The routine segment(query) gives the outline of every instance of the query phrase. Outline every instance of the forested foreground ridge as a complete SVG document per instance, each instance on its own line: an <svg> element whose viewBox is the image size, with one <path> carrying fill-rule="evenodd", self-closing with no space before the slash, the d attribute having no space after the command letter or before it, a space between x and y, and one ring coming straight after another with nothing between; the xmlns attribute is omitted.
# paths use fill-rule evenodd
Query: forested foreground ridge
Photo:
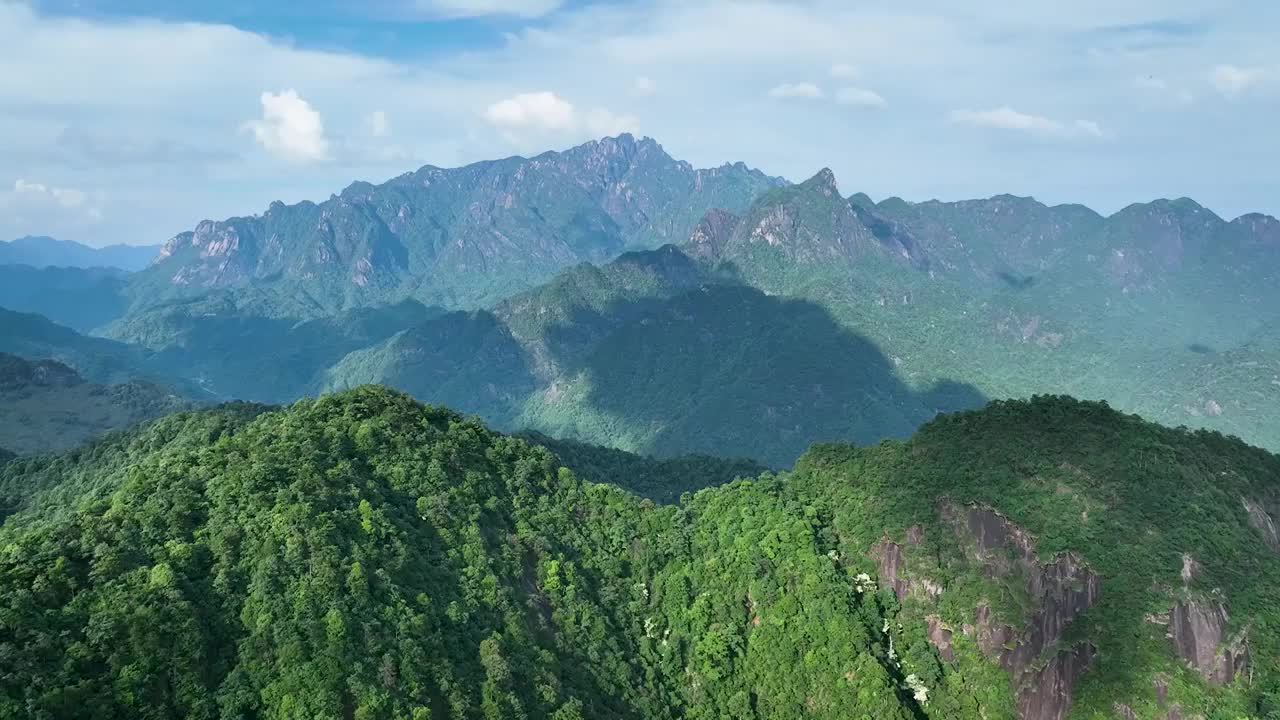
<svg viewBox="0 0 1280 720"><path fill-rule="evenodd" d="M902 718L1280 718L1280 458L1214 433L1165 429L1098 404L1048 396L939 417L909 439L863 448L832 444L813 447L792 470L704 489L675 505L655 504L614 486L610 462L596 461L581 479L544 447L491 432L476 421L383 388L364 387L282 409L241 403L168 417L62 455L16 458L0 466L0 717L44 718Z"/></svg>

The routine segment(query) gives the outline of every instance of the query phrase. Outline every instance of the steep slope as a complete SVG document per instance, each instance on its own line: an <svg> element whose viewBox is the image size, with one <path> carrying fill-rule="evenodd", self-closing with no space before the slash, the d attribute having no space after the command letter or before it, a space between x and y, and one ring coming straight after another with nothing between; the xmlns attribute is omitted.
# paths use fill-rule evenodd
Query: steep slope
<svg viewBox="0 0 1280 720"><path fill-rule="evenodd" d="M310 392L316 384L316 375L354 350L376 344L441 312L410 300L387 306L354 309L305 322L277 317L273 309L274 294L254 291L231 292L221 291L186 301L178 301L135 314L114 323L107 329L111 336L129 338L148 350L147 366L161 372L183 375L215 398L287 403Z"/></svg>
<svg viewBox="0 0 1280 720"><path fill-rule="evenodd" d="M106 268L92 268L88 269L56 267L38 268L27 265L0 265L0 307L17 312L39 313L55 322L85 333L95 330L120 316L129 304L123 293L127 274L118 270Z"/></svg>
<svg viewBox="0 0 1280 720"><path fill-rule="evenodd" d="M539 445L551 451L560 463L585 480L617 485L633 493L661 503L677 503L685 493L693 493L704 488L728 484L734 480L759 476L769 469L751 460L725 458L709 455L686 455L663 459L655 458L571 440L555 439L537 432L526 432L519 436L533 444Z"/></svg>
<svg viewBox="0 0 1280 720"><path fill-rule="evenodd" d="M542 281L561 268L583 261L605 261L632 246L650 247L672 240L683 240L708 206L744 207L758 191L782 183L740 164L702 171L669 157L655 141L623 135L528 159L516 157L448 170L429 166L377 186L358 182L323 203L273 204L263 215L207 222L166 242L156 262L130 282L133 302L143 308L169 298L189 296L220 288L264 287L289 300L286 317L311 317L349 308L410 299L454 309L475 308Z"/></svg>
<svg viewBox="0 0 1280 720"><path fill-rule="evenodd" d="M809 718L1060 720L1067 718L1270 718L1280 711L1280 544L1271 545L1280 497L1280 458L1216 435L1167 430L1097 405L1057 397L1005 404L935 420L909 441L864 448L825 444L805 454L794 472L702 490L678 507L660 507L608 486L583 483L544 450L386 390L366 388L272 412L243 405L172 417L69 455L15 460L0 468L4 508L0 631L14 649L0 685L3 714L52 717L256 717Z"/></svg>
<svg viewBox="0 0 1280 720"><path fill-rule="evenodd" d="M1228 223L1187 199L1133 205L1106 219L1081 206L1046 206L1031 199L1008 196L954 203L907 203L894 197L877 204L860 195L844 201L826 170L803 184L765 193L740 215L708 213L685 247L720 274L742 280L769 293L806 299L829 310L838 323L863 335L893 359L898 373L913 386L952 379L970 383L988 396L1005 397L1055 391L1108 400L1121 407L1173 425L1189 424L1235 433L1254 443L1280 448L1280 384L1273 383L1280 346L1267 340L1270 329L1280 324L1280 222L1255 214Z"/></svg>
<svg viewBox="0 0 1280 720"><path fill-rule="evenodd" d="M427 321L378 345L352 353L326 373L323 389L333 390L378 382L407 391L423 401L452 405L508 430L529 428L550 434L660 456L696 453L747 456L776 465L787 465L814 440L835 438L871 444L889 436L905 436L939 411L977 406L984 399L970 388L948 382L913 388L898 379L891 360L858 335L838 325L824 309L811 303L771 297L758 290L707 275L687 256L670 246L654 251L631 253L604 267L585 265L569 269L543 287L518 295L489 312L453 313Z"/></svg>
<svg viewBox="0 0 1280 720"><path fill-rule="evenodd" d="M114 268L126 271L135 271L146 267L159 252L160 246L115 245L96 248L72 241L60 240L44 236L28 236L0 243L0 265L26 265L35 267Z"/></svg>
<svg viewBox="0 0 1280 720"><path fill-rule="evenodd" d="M51 358L69 366L90 381L107 384L125 382L141 373L146 361L146 353L139 348L111 340L83 335L70 328L58 324L39 314L15 312L0 307L0 351L30 359Z"/></svg>
<svg viewBox="0 0 1280 720"><path fill-rule="evenodd" d="M137 381L116 385L101 385L87 382L69 367L53 360L31 361L0 352L0 446L19 453L43 452L75 446L109 430L124 428L142 421L189 407L190 403L170 390L153 384Z"/></svg>

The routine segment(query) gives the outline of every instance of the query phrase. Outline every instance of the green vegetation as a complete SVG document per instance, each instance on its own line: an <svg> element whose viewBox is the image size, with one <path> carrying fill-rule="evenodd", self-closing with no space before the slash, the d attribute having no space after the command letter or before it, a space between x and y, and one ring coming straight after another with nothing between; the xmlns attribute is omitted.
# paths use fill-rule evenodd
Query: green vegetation
<svg viewBox="0 0 1280 720"><path fill-rule="evenodd" d="M659 503L670 504L678 502L685 493L692 493L704 488L727 484L739 478L751 478L766 473L769 469L749 459L730 459L707 455L688 455L659 459L571 440L555 439L536 432L525 432L520 437L550 450L561 464L583 479L617 485L631 492Z"/></svg>
<svg viewBox="0 0 1280 720"><path fill-rule="evenodd" d="M1071 718L1113 718L1117 702L1154 717L1157 679L1185 718L1280 718L1280 555L1250 523L1241 499L1280 508L1280 458L1216 434L1163 429L1101 405L1048 396L939 418L910 439L864 448L825 444L804 455L794 471L700 490L677 506L658 505L614 487L582 481L549 450L491 432L477 422L381 388L363 388L278 410L242 405L175 415L61 456L18 459L0 467L0 492L8 515L0 529L0 716L48 718L793 718L1011 718L1024 695L974 637L959 631L986 604L1001 623L1021 629L1038 608L1012 575L993 574L955 513L971 506L994 508L1029 533L1039 563L1068 550L1101 579L1096 604L1075 617L1045 656L1087 642L1097 654L1077 680ZM1248 671L1226 685L1211 684L1179 660L1162 627L1147 621L1186 596L1222 601L1252 654ZM935 582L941 592L894 595L875 549L887 536L905 544L900 579ZM626 476L636 461L586 454L582 471ZM927 639L930 614L954 628L950 661ZM1185 553L1197 564L1190 580L1180 578Z"/></svg>
<svg viewBox="0 0 1280 720"><path fill-rule="evenodd" d="M627 249L682 241L708 207L743 208L759 191L782 183L740 164L699 171L668 156L655 141L623 135L532 158L515 157L450 169L428 166L377 185L358 181L323 203L274 204L262 215L207 222L168 241L154 264L130 277L127 293L136 311L222 289L263 291L275 296L275 318L312 319L351 309L412 300L453 310L485 307L550 278L557 271L582 261L605 262Z"/></svg>
<svg viewBox="0 0 1280 720"><path fill-rule="evenodd" d="M543 287L518 295L489 312L458 312L436 317L365 350L356 351L325 372L323 391L376 383L397 387L424 401L442 403L479 415L502 430L528 430L665 457L690 453L747 456L779 467L789 464L814 440L848 440L869 445L888 436L904 437L940 411L978 406L984 399L969 387L938 382L917 390L898 379L891 360L865 339L839 325L825 309L813 303L780 298L707 274L678 249L668 246L653 251L630 253L601 268L582 264Z"/></svg>
<svg viewBox="0 0 1280 720"><path fill-rule="evenodd" d="M218 292L192 300L176 302L129 316L109 326L107 334L142 347L144 367L162 375L182 375L213 397L268 402L288 402L308 393L316 386L319 373L351 352L376 343L440 313L409 300L394 305L357 309L308 321L281 320L273 293L248 291L239 293Z"/></svg>
<svg viewBox="0 0 1280 720"><path fill-rule="evenodd" d="M172 390L142 381L133 381L116 385L103 385L87 382L70 368L53 360L34 362L0 352L0 445L20 453L42 452L74 446L110 430L122 428L191 406L190 402L176 395Z"/></svg>

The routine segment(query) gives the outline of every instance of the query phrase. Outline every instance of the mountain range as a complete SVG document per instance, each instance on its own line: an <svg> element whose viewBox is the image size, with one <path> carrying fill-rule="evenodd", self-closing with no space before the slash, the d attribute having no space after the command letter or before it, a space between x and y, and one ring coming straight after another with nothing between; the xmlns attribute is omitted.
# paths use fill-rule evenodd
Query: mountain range
<svg viewBox="0 0 1280 720"><path fill-rule="evenodd" d="M11 241L0 242L0 265L26 265L38 268L53 267L97 268L113 268L126 271L136 271L145 268L157 254L160 249L159 245L113 245L97 248L72 241L61 240L45 236L25 236Z"/></svg>
<svg viewBox="0 0 1280 720"><path fill-rule="evenodd" d="M669 157L655 141L620 135L558 153L478 163L451 170L428 166L376 186L358 181L323 203L273 204L262 215L206 222L165 242L155 262L134 278L129 291L135 305L151 306L165 299L203 294L212 289L255 287L275 294L266 311L285 316L312 317L361 306L410 299L451 309L479 307L545 280L557 270L582 261L606 261L625 249L683 240L707 207L743 208L761 190L783 183L739 163L702 171Z"/></svg>
<svg viewBox="0 0 1280 720"><path fill-rule="evenodd" d="M1280 308L1280 221L1258 214L1225 221L1187 198L1134 204L1106 218L1080 205L1051 206L1010 195L959 202L910 202L843 194L829 169L794 185L736 163L701 171L668 156L655 141L621 135L560 152L445 169L426 167L377 186L359 182L322 204L273 205L262 215L207 223L171 239L151 266L132 275L35 277L36 269L0 266L15 277L4 303L119 342L149 377L179 378L214 397L272 402L373 382L405 389L424 401L450 404L509 431L528 429L647 454L720 453L786 466L814 441L903 438L938 412L981 406L987 399L1049 392L1098 399L1163 423L1213 428L1270 448L1280 448L1280 349L1275 329Z"/></svg>
<svg viewBox="0 0 1280 720"><path fill-rule="evenodd" d="M649 140L620 135L561 152L411 172L379 185L358 182L323 203L273 204L261 215L199 223L134 270L0 261L0 717L75 718L649 719L1280 720L1280 455L1280 400L1280 222L1260 214L1225 220L1187 198L1131 205L1111 215L1009 195L955 203L846 195L829 169L795 184L736 163L698 171Z"/></svg>

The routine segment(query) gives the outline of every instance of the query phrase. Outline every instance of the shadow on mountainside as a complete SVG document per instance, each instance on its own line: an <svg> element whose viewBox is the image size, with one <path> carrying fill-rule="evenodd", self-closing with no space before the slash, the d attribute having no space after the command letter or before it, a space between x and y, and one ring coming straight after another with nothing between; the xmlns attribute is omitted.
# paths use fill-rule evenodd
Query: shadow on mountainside
<svg viewBox="0 0 1280 720"><path fill-rule="evenodd" d="M631 319L614 329L574 365L587 381L586 406L631 428L633 450L662 456L693 452L752 457L776 466L789 466L812 442L832 440L871 444L888 437L905 437L939 412L981 407L987 399L972 386L948 381L922 391L909 387L897 375L890 360L873 343L840 325L825 308L810 302L770 296L747 286L708 285L669 299L660 308ZM574 434L597 443L608 438L591 437L587 427L575 427Z"/></svg>

